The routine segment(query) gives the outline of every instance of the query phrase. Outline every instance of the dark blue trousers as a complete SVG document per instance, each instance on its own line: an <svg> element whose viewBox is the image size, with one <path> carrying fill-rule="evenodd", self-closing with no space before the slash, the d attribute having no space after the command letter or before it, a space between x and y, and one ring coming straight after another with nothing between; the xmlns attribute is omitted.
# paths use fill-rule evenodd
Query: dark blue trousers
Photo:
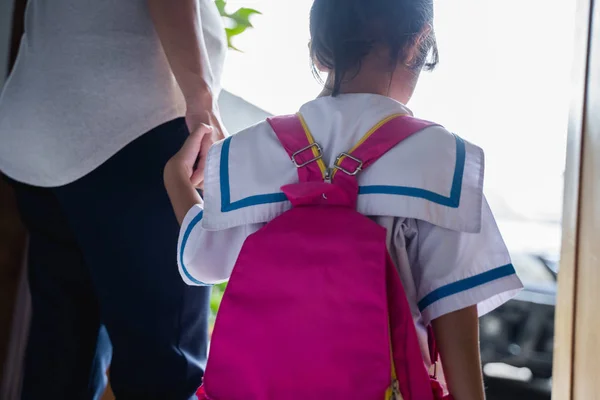
<svg viewBox="0 0 600 400"><path fill-rule="evenodd" d="M30 234L28 267L33 309L31 329L27 350L23 395L24 400L97 399L104 389L106 369L110 363L110 380L117 399L190 399L200 385L206 360L209 288L187 287L180 278L176 262L176 248L179 228L163 185L163 168L168 159L178 150L188 135L184 120L178 119L159 126L131 143L93 172L71 184L55 188L41 188L15 183L20 212Z"/></svg>

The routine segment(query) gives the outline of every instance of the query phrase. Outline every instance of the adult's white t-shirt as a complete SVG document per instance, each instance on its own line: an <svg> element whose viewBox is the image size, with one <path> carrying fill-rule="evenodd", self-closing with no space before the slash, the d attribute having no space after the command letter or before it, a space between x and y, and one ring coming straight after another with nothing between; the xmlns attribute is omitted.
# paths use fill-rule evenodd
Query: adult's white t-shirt
<svg viewBox="0 0 600 400"><path fill-rule="evenodd" d="M172 73L151 19L146 0L52 0L29 0L25 18L25 31L15 66L0 97L0 171L18 181L42 187L55 187L70 183L88 174L129 143L154 127L185 114L185 101ZM201 24L215 81L219 83L227 47L222 22L213 0L198 0L200 5Z"/></svg>

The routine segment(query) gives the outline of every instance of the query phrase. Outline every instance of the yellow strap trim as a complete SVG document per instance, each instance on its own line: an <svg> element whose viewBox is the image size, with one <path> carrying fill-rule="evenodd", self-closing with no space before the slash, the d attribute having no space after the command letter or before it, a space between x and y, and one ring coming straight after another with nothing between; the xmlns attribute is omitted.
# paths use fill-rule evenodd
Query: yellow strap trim
<svg viewBox="0 0 600 400"><path fill-rule="evenodd" d="M347 152L348 154L352 155L353 152L359 147L372 135L382 126L388 122L398 117L405 116L408 114L397 113L387 117L378 123L374 126L360 139L358 143L356 143L354 147ZM332 179L339 170L335 169L332 174ZM341 156L339 163L341 164L345 158L345 156Z"/></svg>
<svg viewBox="0 0 600 400"><path fill-rule="evenodd" d="M316 143L309 129L303 116L299 113L296 114L299 119L301 123L309 143L310 144ZM319 159L317 162L323 176L323 179L325 179L326 172L327 168L323 160ZM317 149L313 147L312 150L314 156L316 157L319 155Z"/></svg>
<svg viewBox="0 0 600 400"><path fill-rule="evenodd" d="M397 374L394 361L393 348L393 337L390 317L388 315L389 336L390 334L389 340L389 344L391 364L391 382L390 386L386 391L385 400L403 400L402 396L399 392L398 394L394 393L394 388L393 386L397 380Z"/></svg>

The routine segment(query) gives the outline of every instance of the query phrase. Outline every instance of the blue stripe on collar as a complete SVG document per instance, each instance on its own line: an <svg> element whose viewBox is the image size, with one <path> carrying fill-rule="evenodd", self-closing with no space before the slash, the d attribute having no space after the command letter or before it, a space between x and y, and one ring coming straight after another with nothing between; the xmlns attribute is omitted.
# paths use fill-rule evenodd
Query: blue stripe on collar
<svg viewBox="0 0 600 400"><path fill-rule="evenodd" d="M458 208L460 204L463 178L465 165L466 149L465 142L458 136L454 134L456 142L456 161L452 184L449 197L425 189L419 188L399 186L387 186L383 185L361 186L359 189L359 195L372 194L386 194L420 198L445 206L453 208ZM232 202L231 197L229 173L229 155L231 142L233 135L224 140L221 151L220 166L221 206L221 212L229 212L252 206L264 204L277 203L287 201L285 194L281 192L251 196Z"/></svg>

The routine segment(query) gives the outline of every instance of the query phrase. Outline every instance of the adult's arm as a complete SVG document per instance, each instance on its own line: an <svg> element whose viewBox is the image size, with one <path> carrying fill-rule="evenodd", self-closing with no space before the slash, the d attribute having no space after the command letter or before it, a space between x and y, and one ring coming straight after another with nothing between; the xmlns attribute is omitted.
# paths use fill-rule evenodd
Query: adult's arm
<svg viewBox="0 0 600 400"><path fill-rule="evenodd" d="M209 57L201 24L199 0L179 0L175 3L171 0L148 0L149 8L153 22L175 77L182 91L188 106L197 104L212 107L212 89L215 83L209 62Z"/></svg>
<svg viewBox="0 0 600 400"><path fill-rule="evenodd" d="M209 148L216 141L226 136L226 132L221 121L217 102L213 90L216 84L214 76L210 66L208 53L201 24L200 6L198 0L179 0L175 3L171 0L148 0L149 10L159 37L173 73L180 87L185 99L187 108L186 115L186 122L191 133L201 129L202 124L213 127L212 132L204 137L199 153L197 167L202 177Z"/></svg>

